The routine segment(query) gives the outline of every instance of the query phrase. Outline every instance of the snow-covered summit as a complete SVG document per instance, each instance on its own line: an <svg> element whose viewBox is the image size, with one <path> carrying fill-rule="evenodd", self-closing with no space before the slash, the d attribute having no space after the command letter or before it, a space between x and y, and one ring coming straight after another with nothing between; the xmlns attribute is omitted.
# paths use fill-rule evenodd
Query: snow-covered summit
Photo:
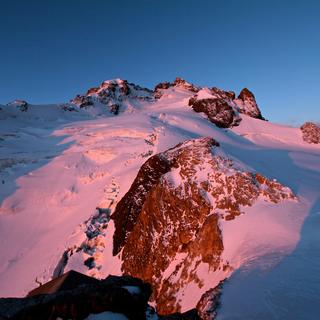
<svg viewBox="0 0 320 320"><path fill-rule="evenodd" d="M143 88L137 85L130 83L127 80L116 79L104 81L99 87L90 88L85 95L78 95L70 102L81 108L87 108L92 107L96 105L101 105L111 113L116 115L120 112L130 108L132 104L138 103L142 101L149 101L153 99L153 92L147 88Z"/></svg>

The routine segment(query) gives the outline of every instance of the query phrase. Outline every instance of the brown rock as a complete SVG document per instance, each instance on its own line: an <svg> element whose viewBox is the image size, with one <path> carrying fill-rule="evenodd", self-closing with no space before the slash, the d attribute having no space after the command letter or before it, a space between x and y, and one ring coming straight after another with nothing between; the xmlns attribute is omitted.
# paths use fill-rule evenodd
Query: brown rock
<svg viewBox="0 0 320 320"><path fill-rule="evenodd" d="M300 127L300 128L302 132L302 137L304 141L309 143L312 144L316 144L320 143L320 126L314 123L310 122L307 122Z"/></svg>
<svg viewBox="0 0 320 320"><path fill-rule="evenodd" d="M115 223L114 246L114 255L122 251L122 269L124 273L140 278L152 284L154 290L152 299L156 301L158 312L163 315L180 311L181 307L177 295L190 283L196 284L200 289L203 285L203 279L197 273L198 265L205 264L213 274L218 269L228 270L228 262L220 259L224 248L222 236L219 226L219 219L232 220L242 213L242 207L251 206L260 195L269 201L276 202L294 197L289 189L260 175L247 172L235 166L230 159L220 156L217 151L219 144L211 138L200 138L180 143L175 147L152 157L143 165L129 191L118 204L112 217Z"/></svg>
<svg viewBox="0 0 320 320"><path fill-rule="evenodd" d="M232 107L224 100L215 98L199 99L198 100L196 96L189 99L189 104L195 112L201 112L205 113L210 121L219 127L224 128L228 128L238 124L239 120L236 115Z"/></svg>
<svg viewBox="0 0 320 320"><path fill-rule="evenodd" d="M254 96L252 92L246 88L244 88L240 93L237 99L234 99L234 103L238 106L239 112L247 115L251 117L263 120L265 120L262 116L261 112L257 104Z"/></svg>

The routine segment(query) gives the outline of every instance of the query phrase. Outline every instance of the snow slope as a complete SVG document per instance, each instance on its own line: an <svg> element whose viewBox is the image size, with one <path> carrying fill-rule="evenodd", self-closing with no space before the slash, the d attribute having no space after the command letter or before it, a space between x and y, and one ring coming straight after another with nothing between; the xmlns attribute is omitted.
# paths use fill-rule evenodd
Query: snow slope
<svg viewBox="0 0 320 320"><path fill-rule="evenodd" d="M255 318L282 319L301 312L301 304L308 306L311 313L320 312L315 302L320 293L320 278L319 234L316 229L319 223L320 147L303 142L299 129L277 125L243 115L240 125L231 129L221 129L209 122L203 114L194 112L188 105L189 98L194 94L182 86L166 88L159 100L139 102L139 108L131 107L116 117L99 111L99 115L83 110L76 112L63 111L59 106L32 106L26 113L4 106L0 112L0 274L0 296L23 296L40 282L48 281L59 267L62 271L73 269L99 277L120 273L120 259L112 256L113 223L111 219L104 230L87 245L96 249L94 253L74 250L84 242L89 221L97 215L96 206L111 211L129 188L142 164L152 155L162 152L184 140L206 136L212 137L219 142L225 154L241 162L251 171L260 173L292 189L299 200L275 205L262 201L237 218L222 225L224 246L224 259L229 261L232 271L216 273L215 279L210 279L210 286L230 275L224 289L218 319ZM181 298L182 311L195 307L198 297L191 285ZM93 254L98 264L90 270L83 263ZM61 263L64 251L69 254L67 263ZM198 272L208 272L204 269Z"/></svg>

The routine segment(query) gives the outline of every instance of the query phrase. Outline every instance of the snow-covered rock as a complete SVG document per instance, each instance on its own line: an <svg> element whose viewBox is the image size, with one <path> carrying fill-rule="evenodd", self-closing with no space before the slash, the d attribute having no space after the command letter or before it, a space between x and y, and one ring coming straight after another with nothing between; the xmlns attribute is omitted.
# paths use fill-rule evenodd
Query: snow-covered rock
<svg viewBox="0 0 320 320"><path fill-rule="evenodd" d="M78 95L70 102L81 108L87 108L92 107L96 105L102 105L106 110L115 115L118 115L120 111L125 111L126 109L131 107L131 104L138 103L142 101L151 101L153 98L153 92L150 90L128 82L127 80L116 79L112 80L105 81L98 87L92 88L88 90L86 94L82 95Z"/></svg>

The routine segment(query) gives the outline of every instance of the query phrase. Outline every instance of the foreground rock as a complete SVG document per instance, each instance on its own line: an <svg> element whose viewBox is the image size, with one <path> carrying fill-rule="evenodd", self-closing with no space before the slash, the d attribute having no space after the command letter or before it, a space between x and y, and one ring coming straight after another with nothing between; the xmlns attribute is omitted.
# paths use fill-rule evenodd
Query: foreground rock
<svg viewBox="0 0 320 320"><path fill-rule="evenodd" d="M215 140L207 137L182 142L175 147L152 157L143 165L130 189L118 204L112 216L115 224L114 245L114 256L122 250L122 272L140 278L152 285L154 291L152 297L156 303L158 312L163 315L181 311L181 302L185 291L192 287L196 305L203 293L219 284L208 280L215 274L220 272L224 279L230 270L229 263L221 258L224 248L220 222L231 220L243 213L246 206L252 206L258 198L275 203L294 197L290 189L257 173L250 173L226 157Z"/></svg>
<svg viewBox="0 0 320 320"><path fill-rule="evenodd" d="M0 320L33 320L37 319L46 320L69 319L75 320L96 318L93 315L102 315L106 312L113 315L118 315L130 320L158 319L193 320L200 320L197 308L183 313L177 313L170 315L159 317L153 308L148 305L148 300L152 292L151 286L139 279L128 276L109 276L104 280L98 280L84 275L74 271L69 271L63 275L44 284L30 292L26 298L4 298L0 299Z"/></svg>
<svg viewBox="0 0 320 320"><path fill-rule="evenodd" d="M73 271L53 280L39 288L34 290L25 298L6 298L0 299L0 319L28 320L41 319L41 320L62 318L63 319L84 319L90 315L108 311L125 315L129 319L145 319L148 304L148 300L151 294L151 287L142 281L131 277L121 277L109 276L105 280L99 281L80 274Z"/></svg>
<svg viewBox="0 0 320 320"><path fill-rule="evenodd" d="M306 122L301 126L302 136L304 141L311 144L316 144L320 143L320 126L314 123L310 122Z"/></svg>

